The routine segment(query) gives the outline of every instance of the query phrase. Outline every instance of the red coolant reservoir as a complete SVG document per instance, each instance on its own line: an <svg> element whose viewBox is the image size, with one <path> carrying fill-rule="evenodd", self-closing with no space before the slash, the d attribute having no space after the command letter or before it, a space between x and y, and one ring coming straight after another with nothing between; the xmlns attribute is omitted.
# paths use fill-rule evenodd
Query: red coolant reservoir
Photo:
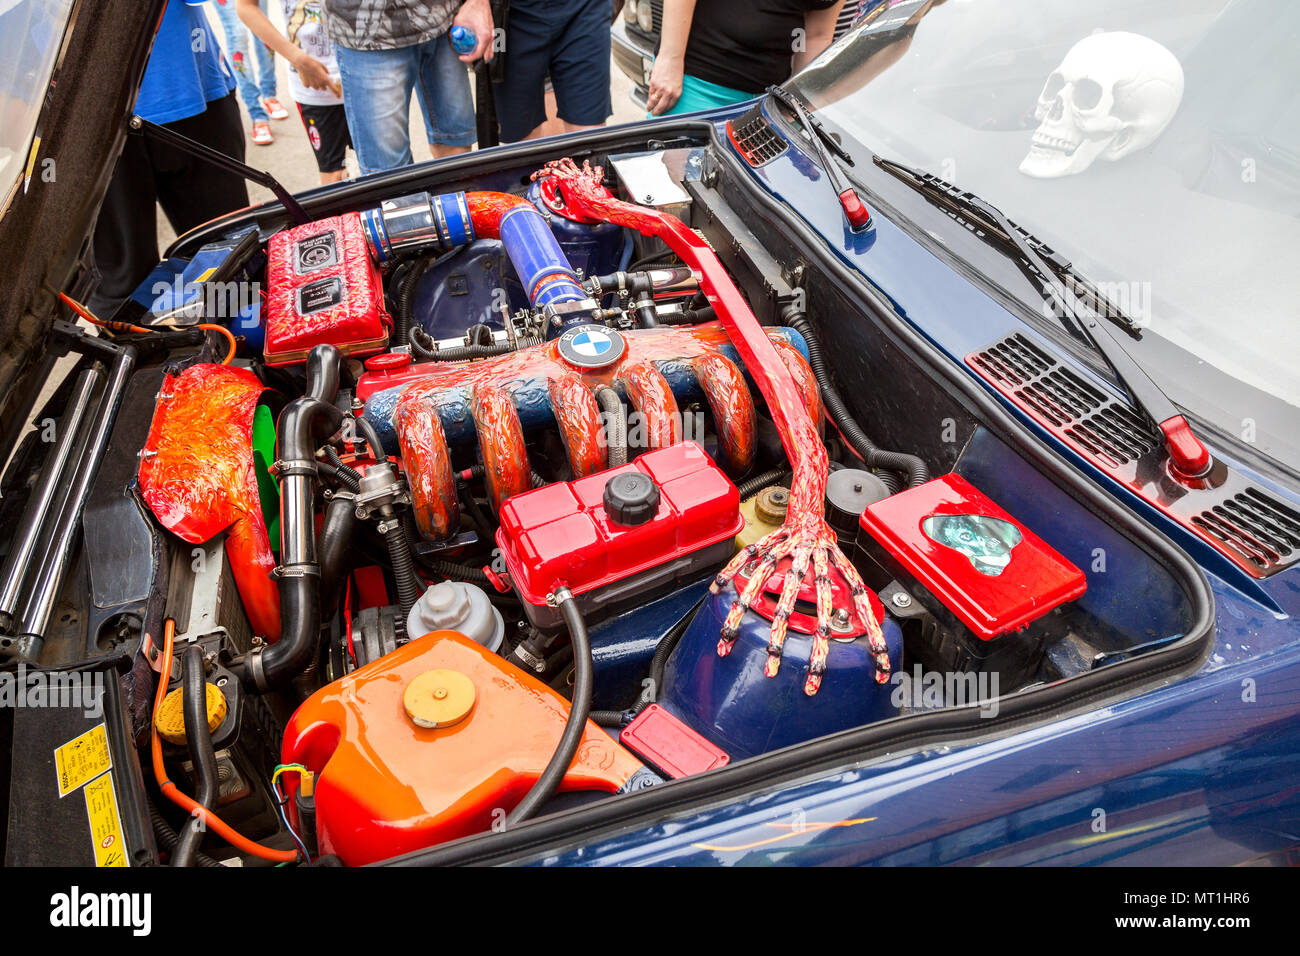
<svg viewBox="0 0 1300 956"><path fill-rule="evenodd" d="M265 359L268 365L279 366L303 361L312 347L319 344L332 344L345 354L364 355L382 350L387 344L390 319L385 310L380 274L369 253L358 213L352 213L304 224L275 234L269 242L267 273Z"/></svg>
<svg viewBox="0 0 1300 956"><path fill-rule="evenodd" d="M645 453L632 463L571 482L553 484L508 498L501 508L497 540L513 583L532 622L540 628L560 625L559 611L547 605L546 596L558 583L569 587L585 614L631 600L642 602L652 599L656 588L726 560L734 551L733 539L743 526L737 488L699 445L690 441Z"/></svg>
<svg viewBox="0 0 1300 956"><path fill-rule="evenodd" d="M294 713L282 743L284 763L301 763L315 773L315 806L320 853L334 853L349 865L369 863L489 829L517 805L541 773L558 745L568 713L568 701L544 684L456 632L442 631L423 636L319 690ZM590 721L576 755L559 789L616 792L656 783L658 778Z"/></svg>

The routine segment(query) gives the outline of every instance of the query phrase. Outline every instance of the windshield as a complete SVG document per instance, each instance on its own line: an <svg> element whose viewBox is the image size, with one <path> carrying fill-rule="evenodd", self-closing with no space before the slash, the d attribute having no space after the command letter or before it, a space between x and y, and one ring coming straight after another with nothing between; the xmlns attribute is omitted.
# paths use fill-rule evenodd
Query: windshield
<svg viewBox="0 0 1300 956"><path fill-rule="evenodd" d="M0 212L6 208L22 178L37 130L37 122L71 9L72 0L0 0Z"/></svg>
<svg viewBox="0 0 1300 956"><path fill-rule="evenodd" d="M825 117L877 154L924 169L986 199L1059 252L1144 328L1193 356L1232 377L1294 432L1300 397L1300 54L1300 4L1284 0L897 0L871 5L865 21L790 83ZM1217 395L1201 411L1225 431L1250 441L1250 409L1228 405ZM1182 404L1197 412L1194 389Z"/></svg>

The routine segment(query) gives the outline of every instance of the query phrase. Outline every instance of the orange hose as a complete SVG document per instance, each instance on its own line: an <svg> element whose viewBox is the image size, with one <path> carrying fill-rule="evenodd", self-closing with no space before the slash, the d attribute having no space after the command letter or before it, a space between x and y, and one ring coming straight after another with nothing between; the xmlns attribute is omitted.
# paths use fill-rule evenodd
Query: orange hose
<svg viewBox="0 0 1300 956"><path fill-rule="evenodd" d="M164 795L191 814L198 814L207 826L242 852L275 862L295 862L300 854L295 850L276 850L247 839L206 808L179 791L174 783L167 778L162 753L161 740L156 727L157 714L165 697L172 663L175 626L173 619L167 618L164 625L161 670L151 723L151 750L154 773L159 787Z"/></svg>
<svg viewBox="0 0 1300 956"><path fill-rule="evenodd" d="M83 305L60 291L59 296L60 300L79 316L90 323L113 331L139 333L154 333L159 330L128 323L102 320L95 316ZM197 328L220 333L227 339L229 348L225 357L220 364L229 365L235 356L237 349L237 341L231 332L223 326L203 323L196 325Z"/></svg>
<svg viewBox="0 0 1300 956"><path fill-rule="evenodd" d="M220 364L225 365L229 365L236 353L237 347L237 343L235 338L229 330L222 326L214 324L198 324L197 328L218 332L223 335L228 340L229 348L226 356Z"/></svg>
<svg viewBox="0 0 1300 956"><path fill-rule="evenodd" d="M114 331L120 331L140 333L148 333L155 330L128 323L102 320L95 316L84 306L60 291L59 299L79 316L94 325Z"/></svg>

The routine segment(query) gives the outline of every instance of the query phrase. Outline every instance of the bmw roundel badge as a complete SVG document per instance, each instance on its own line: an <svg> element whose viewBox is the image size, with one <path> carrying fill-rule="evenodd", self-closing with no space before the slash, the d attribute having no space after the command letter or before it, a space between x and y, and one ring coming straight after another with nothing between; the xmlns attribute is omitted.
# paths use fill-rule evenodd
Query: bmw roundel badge
<svg viewBox="0 0 1300 956"><path fill-rule="evenodd" d="M558 340L559 354L566 362L576 367L587 369L602 368L620 359L625 354L626 346L624 338L618 331L594 324L589 324L568 329Z"/></svg>

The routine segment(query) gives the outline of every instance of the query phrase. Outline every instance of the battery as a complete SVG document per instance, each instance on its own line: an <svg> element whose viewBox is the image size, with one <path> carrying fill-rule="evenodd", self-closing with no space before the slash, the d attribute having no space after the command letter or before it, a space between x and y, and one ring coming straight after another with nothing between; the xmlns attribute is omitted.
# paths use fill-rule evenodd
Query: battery
<svg viewBox="0 0 1300 956"><path fill-rule="evenodd" d="M872 504L862 514L857 542L859 563L866 579L878 589L894 578L938 619L938 632L929 642L936 665L948 670L1000 670L1006 678L1026 678L1042 656L1044 631L1039 624L1052 610L1085 594L1087 583L1083 572L963 477L952 472Z"/></svg>
<svg viewBox="0 0 1300 956"><path fill-rule="evenodd" d="M349 213L284 230L270 238L268 256L265 358L267 365L280 366L302 362L315 345L332 344L343 353L360 356L382 351L388 345L388 330L393 323L385 310L380 272L370 256L359 213Z"/></svg>

